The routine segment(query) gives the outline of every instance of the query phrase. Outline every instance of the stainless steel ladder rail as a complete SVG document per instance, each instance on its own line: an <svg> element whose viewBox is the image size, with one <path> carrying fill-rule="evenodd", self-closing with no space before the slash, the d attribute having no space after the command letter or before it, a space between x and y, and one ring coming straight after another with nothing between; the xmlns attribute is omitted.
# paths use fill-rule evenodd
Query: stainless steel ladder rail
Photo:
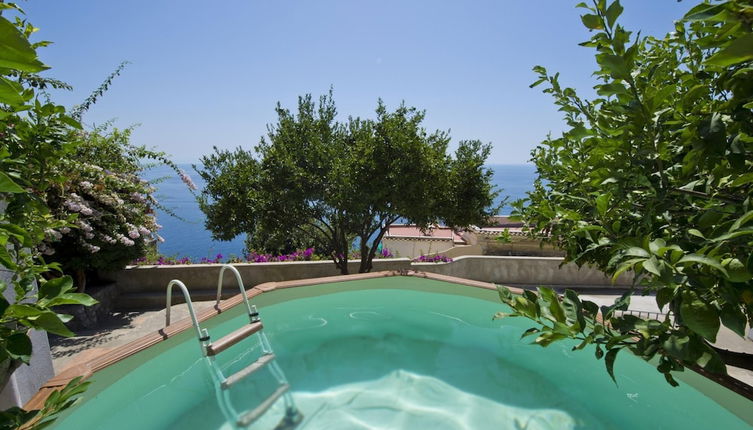
<svg viewBox="0 0 753 430"><path fill-rule="evenodd" d="M166 293L166 304L165 327L169 326L171 322L171 310L172 302L171 300L173 287L178 286L182 292L189 311L190 317L198 339L200 343L200 347L204 356L206 352L209 340L209 335L206 329L202 329L196 316L192 301L191 302L190 294L184 283L179 280L174 279L168 283Z"/></svg>
<svg viewBox="0 0 753 430"><path fill-rule="evenodd" d="M223 284L224 276L226 270L230 270L234 275L238 285L249 316L254 323L252 313L254 313L247 297L245 287L243 283L242 278L238 270L233 266L228 264L224 264L221 268L219 273L215 306L217 309L221 301L221 296Z"/></svg>
<svg viewBox="0 0 753 430"><path fill-rule="evenodd" d="M236 280L249 317L249 326L236 331L236 335L231 341L244 338L251 334L258 334L262 355L254 362L226 378L214 361L214 356L223 350L213 353L211 343L205 347L205 353L208 357L208 362L219 383L216 392L222 408L236 418L235 425L243 427L247 427L259 418L282 396L285 408L285 416L276 428L293 428L302 420L302 415L298 410L289 391L290 386L280 366L275 360L275 355L268 338L264 332L259 313L255 306L250 304L240 273L233 265L225 264L219 270L215 308L219 309L225 272L229 270L233 273ZM278 384L278 388L255 408L239 415L230 401L228 390L231 386L249 376L267 366ZM251 333L245 335L241 334L244 330ZM234 336L231 334L222 339Z"/></svg>

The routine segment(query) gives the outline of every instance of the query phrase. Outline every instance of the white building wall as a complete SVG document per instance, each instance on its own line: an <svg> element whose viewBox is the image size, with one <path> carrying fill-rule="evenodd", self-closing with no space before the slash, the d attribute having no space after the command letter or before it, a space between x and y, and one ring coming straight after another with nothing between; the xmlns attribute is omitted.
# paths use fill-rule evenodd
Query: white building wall
<svg viewBox="0 0 753 430"><path fill-rule="evenodd" d="M382 239L382 246L388 249L392 252L394 256L404 258L416 258L422 255L426 255L442 253L454 247L454 241L449 238L412 238L386 237Z"/></svg>

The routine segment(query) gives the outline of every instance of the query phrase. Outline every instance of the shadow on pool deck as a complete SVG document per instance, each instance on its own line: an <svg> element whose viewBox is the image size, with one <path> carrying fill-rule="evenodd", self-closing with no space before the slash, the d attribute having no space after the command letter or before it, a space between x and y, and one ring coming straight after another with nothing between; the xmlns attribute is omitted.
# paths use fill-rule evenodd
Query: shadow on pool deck
<svg viewBox="0 0 753 430"><path fill-rule="evenodd" d="M54 369L56 374L75 363L90 359L107 351L135 340L147 334L155 332L163 328L165 323L165 309L160 310L140 311L119 311L115 312L95 329L85 329L76 331L76 336L68 338L49 334L49 338ZM171 307L171 318L174 322L189 316L186 305L181 303ZM194 306L197 312L212 307L215 302L194 302Z"/></svg>

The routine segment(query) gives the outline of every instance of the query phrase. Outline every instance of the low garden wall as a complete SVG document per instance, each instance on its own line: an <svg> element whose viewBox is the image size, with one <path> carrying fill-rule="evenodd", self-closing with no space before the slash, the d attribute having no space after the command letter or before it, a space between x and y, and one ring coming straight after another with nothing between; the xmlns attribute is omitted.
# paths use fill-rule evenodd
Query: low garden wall
<svg viewBox="0 0 753 430"><path fill-rule="evenodd" d="M171 280L176 279L183 281L189 290L200 289L216 290L221 264L191 264L187 265L148 265L130 266L123 270L108 275L116 283L121 294L131 292L159 292L164 293L167 285ZM239 272L247 288L266 282L304 279L339 275L340 273L332 261L296 261L292 262L244 263L232 264ZM408 258L373 260L373 271L408 270L412 267ZM224 276L224 290L236 294L238 286L232 273L226 272ZM358 273L360 261L351 261L348 269L352 273Z"/></svg>
<svg viewBox="0 0 753 430"><path fill-rule="evenodd" d="M462 256L449 263L412 263L412 269L486 282L524 286L528 285L569 286L585 288L592 287L626 287L632 285L632 273L622 274L613 285L610 278L603 275L600 271L587 267L578 268L576 264L568 264L561 266L563 258L557 257L504 256Z"/></svg>
<svg viewBox="0 0 753 430"><path fill-rule="evenodd" d="M523 286L530 285L593 287L608 288L612 286L630 286L632 279L629 275L622 276L614 283L598 271L585 267L580 269L571 263L560 267L563 260L557 257L473 256L462 256L449 263L415 263L406 258L380 259L373 260L373 271L410 270L430 272L486 282ZM127 308L164 307L165 288L172 279L182 280L189 289L194 300L213 300L221 265L217 264L193 264L188 265L153 265L131 266L108 276L116 283L119 294L118 307ZM234 264L240 273L247 288L266 282L294 280L338 275L339 272L331 261L299 261L293 262L249 263ZM232 273L226 272L224 280L224 298L237 293L237 285ZM360 261L352 261L349 266L351 273L357 273ZM174 294L174 303L182 300L181 294Z"/></svg>

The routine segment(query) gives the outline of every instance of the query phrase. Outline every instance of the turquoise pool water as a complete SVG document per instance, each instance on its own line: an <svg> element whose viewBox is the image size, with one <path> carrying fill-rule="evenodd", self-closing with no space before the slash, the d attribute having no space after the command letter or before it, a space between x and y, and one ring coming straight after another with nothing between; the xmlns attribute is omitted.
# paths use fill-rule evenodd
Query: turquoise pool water
<svg viewBox="0 0 753 430"><path fill-rule="evenodd" d="M292 395L305 418L299 429L531 429L749 429L749 424L687 384L672 389L654 368L629 354L620 354L615 365L619 385L615 386L591 351L571 351L568 345L553 345L545 349L518 340L529 322L513 319L492 321L492 315L504 307L495 300L495 293L441 282L408 277L358 281L265 293L257 300L266 331L292 387ZM86 401L58 422L56 429L232 429L219 409L206 364L192 333L185 333L161 346L138 354L96 374ZM231 388L236 407L251 409L276 386L266 371ZM255 335L217 357L228 375L259 356L258 342ZM237 306L237 312L225 313L206 325L215 339L248 321ZM281 400L251 428L272 429L280 419L283 409Z"/></svg>

